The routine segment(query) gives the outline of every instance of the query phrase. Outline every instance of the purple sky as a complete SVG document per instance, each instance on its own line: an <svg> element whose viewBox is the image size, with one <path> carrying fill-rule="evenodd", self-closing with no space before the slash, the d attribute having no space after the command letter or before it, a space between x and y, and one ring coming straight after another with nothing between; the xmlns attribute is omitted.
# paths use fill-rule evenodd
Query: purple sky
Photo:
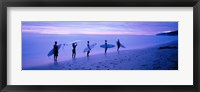
<svg viewBox="0 0 200 92"><path fill-rule="evenodd" d="M174 31L178 30L178 22L22 22L22 32L41 34L93 34L112 35L156 35L154 34L160 33Z"/></svg>

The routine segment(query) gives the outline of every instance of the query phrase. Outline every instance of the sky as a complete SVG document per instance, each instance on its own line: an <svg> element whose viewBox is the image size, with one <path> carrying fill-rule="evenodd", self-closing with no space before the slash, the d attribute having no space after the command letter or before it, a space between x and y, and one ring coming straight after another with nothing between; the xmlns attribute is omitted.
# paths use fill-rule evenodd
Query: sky
<svg viewBox="0 0 200 92"><path fill-rule="evenodd" d="M54 22L47 21L45 22L39 22L31 21L33 22L28 21L24 21L23 23L22 21L22 32L25 33L44 34L80 34L99 35L154 35L160 33L164 33L178 30L178 22L60 22L62 21Z"/></svg>

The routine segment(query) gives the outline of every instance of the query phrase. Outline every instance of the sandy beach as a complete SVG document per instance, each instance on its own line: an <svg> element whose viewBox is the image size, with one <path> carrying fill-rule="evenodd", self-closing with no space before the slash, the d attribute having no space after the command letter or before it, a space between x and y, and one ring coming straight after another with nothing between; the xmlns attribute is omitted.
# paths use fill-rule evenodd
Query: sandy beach
<svg viewBox="0 0 200 92"><path fill-rule="evenodd" d="M54 64L52 59L52 63L50 64L34 67L23 69L24 70L178 70L178 46L178 41L173 41L164 44L153 46L145 48L128 50L123 50L118 53L117 52L107 53L107 55L103 54L94 55L90 55L89 59L88 57L86 57L78 58L66 61L58 61L58 64ZM177 48L171 48L159 49L159 48L164 46L170 46L177 47Z"/></svg>

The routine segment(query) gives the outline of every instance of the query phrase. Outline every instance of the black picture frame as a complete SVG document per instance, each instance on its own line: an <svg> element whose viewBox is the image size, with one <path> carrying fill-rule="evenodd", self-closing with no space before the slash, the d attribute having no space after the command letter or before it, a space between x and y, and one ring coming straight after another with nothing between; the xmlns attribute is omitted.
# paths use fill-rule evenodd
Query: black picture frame
<svg viewBox="0 0 200 92"><path fill-rule="evenodd" d="M62 91L76 92L87 91L106 91L113 92L111 91L122 92L120 91L129 92L198 92L200 91L199 78L200 76L199 59L198 55L199 51L198 46L199 48L199 39L198 35L200 35L198 31L199 31L200 27L200 0L1 0L0 3L0 31L0 65L0 90L3 92L23 92L48 91L52 92L55 91L57 92ZM193 24L194 22L193 29L194 27L193 34L193 41L194 45L193 50L193 63L194 61L193 67L194 65L193 71L194 75L193 80L194 85L183 85L185 86L177 85L132 85L134 86L122 85L115 86L113 85L86 85L88 86L78 85L77 86L69 85L65 86L55 85L50 86L46 85L38 86L40 85L33 85L29 86L25 85L20 86L16 85L7 85L7 7L70 7L68 6L73 7L124 7L193 7Z"/></svg>

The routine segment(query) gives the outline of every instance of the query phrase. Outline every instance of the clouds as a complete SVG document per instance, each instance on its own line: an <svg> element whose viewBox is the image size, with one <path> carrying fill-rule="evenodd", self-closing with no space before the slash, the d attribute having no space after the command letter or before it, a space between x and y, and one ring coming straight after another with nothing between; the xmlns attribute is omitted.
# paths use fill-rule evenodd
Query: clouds
<svg viewBox="0 0 200 92"><path fill-rule="evenodd" d="M170 31L174 31L178 29L178 22L22 22L22 32L34 33L39 34L90 34L109 35L152 35L163 32Z"/></svg>

